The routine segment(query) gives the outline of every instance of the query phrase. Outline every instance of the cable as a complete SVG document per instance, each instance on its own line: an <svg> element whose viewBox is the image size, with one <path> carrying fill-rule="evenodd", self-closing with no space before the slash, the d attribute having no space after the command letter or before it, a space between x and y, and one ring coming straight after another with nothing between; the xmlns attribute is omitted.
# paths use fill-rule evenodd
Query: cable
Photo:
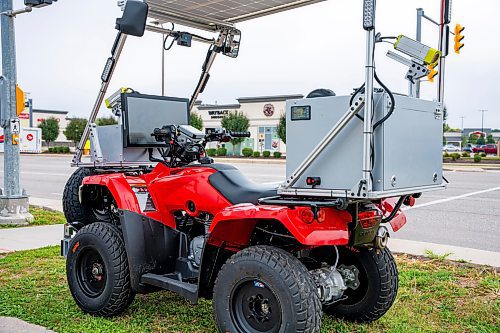
<svg viewBox="0 0 500 333"><path fill-rule="evenodd" d="M172 33L174 32L175 28L175 24L173 23L171 23L172 26L170 32L166 36L164 39L163 43L163 47L165 51L169 51L173 46L174 43L177 38ZM166 44L169 37L173 37L172 40L172 41L168 47L166 47Z"/></svg>
<svg viewBox="0 0 500 333"><path fill-rule="evenodd" d="M376 72L375 70L374 75L375 79L380 86L387 92L391 100L391 107L388 113L381 119L374 124L373 128L374 130L380 126L382 124L393 114L395 107L395 99L393 94L384 84L378 77Z"/></svg>

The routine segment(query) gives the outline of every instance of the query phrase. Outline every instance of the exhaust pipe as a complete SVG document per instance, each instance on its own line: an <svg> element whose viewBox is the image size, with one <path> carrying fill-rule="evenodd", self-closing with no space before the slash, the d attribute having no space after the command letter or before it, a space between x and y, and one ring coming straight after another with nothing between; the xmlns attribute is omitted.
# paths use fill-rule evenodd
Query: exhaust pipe
<svg viewBox="0 0 500 333"><path fill-rule="evenodd" d="M380 226L375 237L374 242L374 247L379 250L382 250L386 248L388 242L388 238L390 237L388 230L385 226Z"/></svg>

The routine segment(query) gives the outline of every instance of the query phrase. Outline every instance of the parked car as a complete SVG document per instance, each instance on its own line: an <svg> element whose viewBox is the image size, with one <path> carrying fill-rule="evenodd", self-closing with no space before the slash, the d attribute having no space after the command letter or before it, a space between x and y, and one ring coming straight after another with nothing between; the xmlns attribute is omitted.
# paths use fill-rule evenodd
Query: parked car
<svg viewBox="0 0 500 333"><path fill-rule="evenodd" d="M472 153L473 153L473 150L476 146L473 144L469 143L465 146L464 146L462 150L465 152Z"/></svg>
<svg viewBox="0 0 500 333"><path fill-rule="evenodd" d="M497 149L497 145L495 144L486 144L488 145L483 145L473 148L473 152L476 153L481 153L492 154L496 155L498 151Z"/></svg>
<svg viewBox="0 0 500 333"><path fill-rule="evenodd" d="M460 150L460 148L459 147L452 144L448 144L444 146L443 145L442 151L447 153L450 152L459 152Z"/></svg>

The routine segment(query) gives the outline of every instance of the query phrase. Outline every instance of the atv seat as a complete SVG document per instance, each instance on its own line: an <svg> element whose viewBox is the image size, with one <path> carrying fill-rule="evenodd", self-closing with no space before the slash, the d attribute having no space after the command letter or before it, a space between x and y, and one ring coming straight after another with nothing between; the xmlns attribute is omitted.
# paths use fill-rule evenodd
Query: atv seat
<svg viewBox="0 0 500 333"><path fill-rule="evenodd" d="M218 171L211 175L209 179L210 184L228 200L234 205L236 204L247 203L258 204L258 200L261 198L269 197L277 195L277 187L274 185L263 185L255 183L243 174L236 168L231 166L214 164L212 167Z"/></svg>

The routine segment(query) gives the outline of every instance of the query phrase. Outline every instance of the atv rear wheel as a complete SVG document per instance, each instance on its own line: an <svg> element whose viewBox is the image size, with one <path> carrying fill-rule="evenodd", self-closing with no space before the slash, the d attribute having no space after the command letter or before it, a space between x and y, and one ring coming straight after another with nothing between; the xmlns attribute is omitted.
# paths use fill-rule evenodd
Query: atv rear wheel
<svg viewBox="0 0 500 333"><path fill-rule="evenodd" d="M343 318L347 320L359 322L371 322L376 320L383 316L390 308L394 302L398 289L398 272L395 260L388 248L378 251L374 249L363 248L355 249L348 249L344 248L340 250L339 265L349 266L354 265L359 271L359 286L356 290L348 289L344 292L345 300L324 308L324 313L337 317Z"/></svg>
<svg viewBox="0 0 500 333"><path fill-rule="evenodd" d="M75 236L70 243L66 266L68 283L71 293L77 304L83 311L91 314L108 317L120 314L130 305L134 297L130 282L130 275L124 241L118 228L108 223L97 222L83 227Z"/></svg>
<svg viewBox="0 0 500 333"><path fill-rule="evenodd" d="M87 224L88 220L87 216L88 216L80 202L79 197L79 190L84 178L93 174L89 168L78 168L70 177L67 182L64 189L63 196L63 209L65 216L66 220L70 223L79 222L83 224Z"/></svg>
<svg viewBox="0 0 500 333"><path fill-rule="evenodd" d="M232 256L221 269L218 275L214 290L214 299L213 303L215 320L221 332L257 333L264 332L305 332L312 333L320 331L321 323L321 305L316 287L306 267L296 258L284 250L268 246L255 246L243 250Z"/></svg>

